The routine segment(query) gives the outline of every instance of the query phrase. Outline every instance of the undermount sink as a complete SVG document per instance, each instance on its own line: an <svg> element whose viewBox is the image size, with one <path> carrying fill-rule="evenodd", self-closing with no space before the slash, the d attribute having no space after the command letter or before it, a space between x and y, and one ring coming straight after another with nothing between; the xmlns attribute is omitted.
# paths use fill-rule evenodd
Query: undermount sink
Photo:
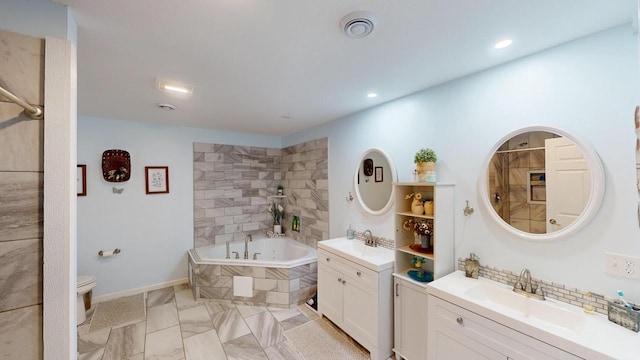
<svg viewBox="0 0 640 360"><path fill-rule="evenodd" d="M479 301L493 304L513 311L526 318L539 320L545 323L554 325L575 333L579 331L584 320L584 316L573 311L565 309L553 301L546 301L530 298L514 292L506 284L483 282L472 287L465 292L466 295Z"/></svg>
<svg viewBox="0 0 640 360"><path fill-rule="evenodd" d="M334 253L339 252L339 255L346 257L359 264L375 271L379 271L393 267L394 256L394 252L390 249L379 247L366 246L363 241L342 237L318 242L318 247Z"/></svg>

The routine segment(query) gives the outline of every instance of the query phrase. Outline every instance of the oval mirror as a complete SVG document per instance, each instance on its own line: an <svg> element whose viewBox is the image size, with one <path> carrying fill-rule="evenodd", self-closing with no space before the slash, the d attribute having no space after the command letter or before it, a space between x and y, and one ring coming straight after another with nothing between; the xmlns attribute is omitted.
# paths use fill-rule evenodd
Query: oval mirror
<svg viewBox="0 0 640 360"><path fill-rule="evenodd" d="M354 177L354 184L356 196L360 204L366 212L375 215L379 215L385 213L393 204L394 198L393 194L394 190L393 184L397 179L396 171L392 161L382 150L373 148L364 152L356 167Z"/></svg>
<svg viewBox="0 0 640 360"><path fill-rule="evenodd" d="M479 192L486 207L493 218L505 229L511 233L527 239L545 241L556 240L576 232L590 221L599 208L604 195L605 179L603 167L595 151L589 146L568 133L558 129L542 126L533 126L514 131L501 139L491 150L483 166L483 171L479 178Z"/></svg>

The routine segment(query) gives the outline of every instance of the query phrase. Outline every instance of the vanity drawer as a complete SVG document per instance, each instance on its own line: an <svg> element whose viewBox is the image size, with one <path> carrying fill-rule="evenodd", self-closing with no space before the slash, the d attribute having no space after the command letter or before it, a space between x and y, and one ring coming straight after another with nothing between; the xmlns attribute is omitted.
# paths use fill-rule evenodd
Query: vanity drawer
<svg viewBox="0 0 640 360"><path fill-rule="evenodd" d="M360 265L352 262L330 252L320 249L318 251L318 262L331 267L338 271L344 276L350 277L351 279L355 279L362 285L373 288L377 288L378 273Z"/></svg>

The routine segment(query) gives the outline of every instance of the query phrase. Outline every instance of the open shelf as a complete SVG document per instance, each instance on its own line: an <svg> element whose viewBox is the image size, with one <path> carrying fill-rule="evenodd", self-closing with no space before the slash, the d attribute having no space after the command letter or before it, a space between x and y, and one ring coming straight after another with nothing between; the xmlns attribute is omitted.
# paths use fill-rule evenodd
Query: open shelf
<svg viewBox="0 0 640 360"><path fill-rule="evenodd" d="M433 253L424 253L414 250L410 248L410 245L406 245L396 249L398 251L406 253L411 255L433 260L435 259L435 257Z"/></svg>

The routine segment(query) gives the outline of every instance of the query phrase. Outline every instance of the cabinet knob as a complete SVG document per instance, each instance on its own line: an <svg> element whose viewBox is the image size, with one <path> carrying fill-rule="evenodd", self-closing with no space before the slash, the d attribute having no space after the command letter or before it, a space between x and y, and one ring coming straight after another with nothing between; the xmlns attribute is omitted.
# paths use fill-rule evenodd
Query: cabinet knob
<svg viewBox="0 0 640 360"><path fill-rule="evenodd" d="M463 319L462 317L458 317L456 320L456 322L460 325L464 324L463 323Z"/></svg>
<svg viewBox="0 0 640 360"><path fill-rule="evenodd" d="M356 272L357 276L361 276L361 272L359 271Z"/></svg>
<svg viewBox="0 0 640 360"><path fill-rule="evenodd" d="M329 262L330 262L330 258L326 258L326 261Z"/></svg>
<svg viewBox="0 0 640 360"><path fill-rule="evenodd" d="M343 279L339 278L337 280L339 283L343 281L341 280Z"/></svg>
<svg viewBox="0 0 640 360"><path fill-rule="evenodd" d="M342 284L346 284L346 280L342 280Z"/></svg>
<svg viewBox="0 0 640 360"><path fill-rule="evenodd" d="M548 221L552 224L556 224L558 222L553 218Z"/></svg>

